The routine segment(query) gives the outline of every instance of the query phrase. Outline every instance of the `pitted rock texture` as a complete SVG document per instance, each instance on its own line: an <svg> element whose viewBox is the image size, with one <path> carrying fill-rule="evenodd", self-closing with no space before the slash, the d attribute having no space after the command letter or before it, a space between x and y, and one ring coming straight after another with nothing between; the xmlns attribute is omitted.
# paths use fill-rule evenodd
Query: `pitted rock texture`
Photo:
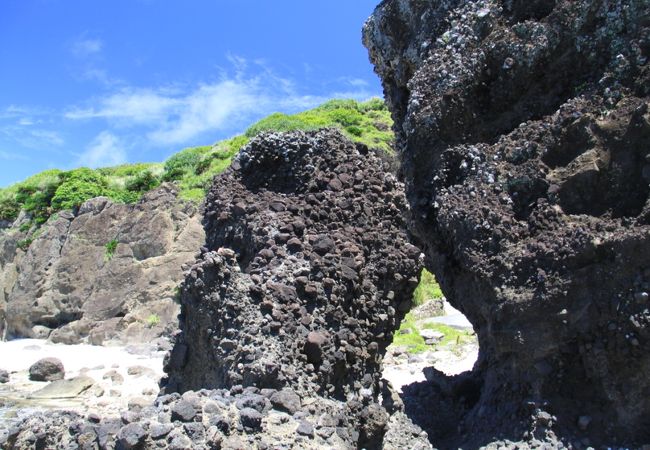
<svg viewBox="0 0 650 450"><path fill-rule="evenodd" d="M206 201L205 225L207 242L197 263L191 268L181 288L181 331L167 360L168 392L237 386L279 389L290 387L302 398L328 398L342 402L340 407L350 413L348 445L377 446L386 422L386 412L377 404L382 356L404 314L410 309L419 270L419 249L409 243L404 227L405 203L401 184L385 170L380 160L364 147L353 144L336 131L261 135L240 151L231 168L216 178ZM309 435L307 425L301 429ZM321 400L314 401L318 410Z"/></svg>
<svg viewBox="0 0 650 450"><path fill-rule="evenodd" d="M650 289L650 67L650 6L647 0L453 1L385 0L364 27L364 42L382 82L394 119L403 176L411 209L410 229L426 253L425 265L436 274L449 301L470 318L482 346L474 374L459 379L433 382L416 396L425 400L412 415L428 430L434 445L445 447L484 445L492 440L566 443L578 448L585 445L633 446L650 443L650 379L650 318L648 296ZM442 426L437 402L447 396L453 428Z"/></svg>
<svg viewBox="0 0 650 450"><path fill-rule="evenodd" d="M183 274L181 266L193 262L204 239L198 207L177 198L177 188L171 184L165 184L145 195L136 205L115 204L106 198L95 198L83 204L76 215L63 211L43 225L40 233L24 253L17 244L24 234L12 229L0 232L0 334L5 334L7 338L26 337L50 338L54 342L72 343L85 342L100 344L110 341L132 342L146 342L164 333L170 334L176 327L179 307L175 295ZM111 253L106 246L113 241L117 244Z"/></svg>

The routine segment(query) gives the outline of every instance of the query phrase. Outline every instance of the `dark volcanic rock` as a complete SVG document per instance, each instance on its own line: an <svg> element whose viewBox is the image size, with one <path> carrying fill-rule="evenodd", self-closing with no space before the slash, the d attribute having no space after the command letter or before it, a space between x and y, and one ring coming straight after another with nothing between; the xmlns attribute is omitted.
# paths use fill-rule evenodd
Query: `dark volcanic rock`
<svg viewBox="0 0 650 450"><path fill-rule="evenodd" d="M0 369L0 383L8 383L10 379L10 374L6 370Z"/></svg>
<svg viewBox="0 0 650 450"><path fill-rule="evenodd" d="M351 433L349 443L368 443L382 436L381 420L372 419L386 411L371 408L378 395L381 358L410 303L417 280L419 250L408 242L404 229L405 204L400 184L393 175L385 172L381 161L364 147L354 145L334 130L261 135L241 151L230 169L216 179L206 202L207 247L182 284L181 331L165 367L169 377L166 391L238 386L279 389L290 386L299 397L321 397L346 402ZM355 434L357 420L372 425ZM283 409L298 409L299 402L284 402Z"/></svg>
<svg viewBox="0 0 650 450"><path fill-rule="evenodd" d="M62 363L58 358L43 358L32 365L29 369L29 379L33 381L49 381L62 380L65 375L65 370Z"/></svg>
<svg viewBox="0 0 650 450"><path fill-rule="evenodd" d="M418 394L421 404L415 414L428 429L434 444L453 448L485 445L494 437L535 442L559 438L574 445L587 437L595 446L634 446L650 442L650 406L648 368L650 364L650 317L646 295L650 284L650 67L649 9L647 0L519 1L451 1L385 0L364 27L364 40L383 85L395 122L401 165L411 209L410 230L426 250L426 264L437 276L449 301L468 316L477 331L481 349L473 379L449 380ZM440 424L439 404L445 383L455 419L451 432Z"/></svg>

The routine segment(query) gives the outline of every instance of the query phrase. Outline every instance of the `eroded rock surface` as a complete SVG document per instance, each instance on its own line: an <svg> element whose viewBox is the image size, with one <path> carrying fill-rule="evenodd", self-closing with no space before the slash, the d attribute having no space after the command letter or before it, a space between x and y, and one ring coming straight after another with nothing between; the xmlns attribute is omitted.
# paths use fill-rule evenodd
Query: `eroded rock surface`
<svg viewBox="0 0 650 450"><path fill-rule="evenodd" d="M317 412L322 398L340 401L344 411L336 426L349 430L348 444L378 446L387 416L377 403L382 357L403 315L410 309L413 290L417 283L419 249L408 243L404 228L405 203L400 183L382 167L381 161L365 148L351 143L334 130L315 133L266 134L242 150L229 170L216 179L206 201L206 246L182 286L181 332L168 361L169 390L221 388L239 385L273 389L291 388L302 398L314 399Z"/></svg>
<svg viewBox="0 0 650 450"><path fill-rule="evenodd" d="M388 415L400 409L399 399L380 381L382 356L403 316L410 308L420 266L420 250L409 243L404 227L406 202L401 184L386 169L380 159L364 147L353 144L335 130L315 132L260 135L241 151L231 168L216 178L206 202L205 226L207 241L181 287L181 331L166 361L167 380L155 404L130 407L118 417L76 416L65 413L32 416L0 433L0 444L11 449L29 448L33 445L60 447L79 445L89 448L284 448L307 449L334 448L430 448L426 435L403 414Z"/></svg>
<svg viewBox="0 0 650 450"><path fill-rule="evenodd" d="M0 334L5 334L7 338L22 337L50 338L54 342L72 343L85 342L100 344L108 341L145 342L176 328L178 305L174 298L183 273L182 265L193 261L204 238L198 207L177 198L177 190L172 184L166 184L144 196L136 205L115 204L105 198L92 199L82 205L77 214L62 212L47 222L25 252L17 245L24 235L17 230L7 230L0 234Z"/></svg>
<svg viewBox="0 0 650 450"><path fill-rule="evenodd" d="M418 392L424 403L412 416L427 429L434 445L453 447L483 445L493 440L564 443L579 447L587 445L634 446L650 442L649 414L650 322L648 295L650 284L650 68L649 4L647 0L603 1L447 1L389 0L382 2L364 28L364 41L383 84L394 119L403 175L412 212L409 227L426 253L426 266L436 274L449 301L471 320L481 342L480 356L474 374L453 380L439 379ZM439 404L446 395L448 412Z"/></svg>

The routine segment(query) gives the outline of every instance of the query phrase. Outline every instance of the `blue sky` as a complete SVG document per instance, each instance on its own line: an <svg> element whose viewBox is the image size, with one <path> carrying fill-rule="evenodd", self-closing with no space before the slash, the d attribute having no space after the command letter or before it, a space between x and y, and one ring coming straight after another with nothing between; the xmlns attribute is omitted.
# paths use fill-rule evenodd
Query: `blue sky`
<svg viewBox="0 0 650 450"><path fill-rule="evenodd" d="M361 43L361 26L380 0L184 0L4 0L0 4L0 188L47 168L99 167L127 162L161 161L184 147L208 144L240 133L256 120L274 111L295 112L312 107L332 97L364 99L381 95L381 87Z"/></svg>

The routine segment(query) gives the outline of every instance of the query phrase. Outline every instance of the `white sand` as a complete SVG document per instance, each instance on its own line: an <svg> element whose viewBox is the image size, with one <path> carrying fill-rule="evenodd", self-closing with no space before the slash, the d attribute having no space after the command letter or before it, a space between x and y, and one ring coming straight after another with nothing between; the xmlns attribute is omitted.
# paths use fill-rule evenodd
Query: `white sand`
<svg viewBox="0 0 650 450"><path fill-rule="evenodd" d="M130 401L153 401L158 392L158 382L163 375L162 366L164 352L141 348L123 347L106 347L87 345L74 345L54 344L43 340L29 339L0 342L0 368L10 372L10 383L0 385L0 403L14 403L26 407L62 408L71 409L81 412L96 412L102 415L118 414L127 407ZM77 399L67 400L28 400L29 394L46 386L48 382L34 382L29 380L28 369L33 364L43 357L54 357L61 360L65 369L65 378L70 379L82 374L95 379L95 385ZM110 371L114 371L123 377L124 381L120 383L104 377ZM129 375L128 370L137 366L143 367L138 374ZM139 350L144 354L133 354Z"/></svg>

